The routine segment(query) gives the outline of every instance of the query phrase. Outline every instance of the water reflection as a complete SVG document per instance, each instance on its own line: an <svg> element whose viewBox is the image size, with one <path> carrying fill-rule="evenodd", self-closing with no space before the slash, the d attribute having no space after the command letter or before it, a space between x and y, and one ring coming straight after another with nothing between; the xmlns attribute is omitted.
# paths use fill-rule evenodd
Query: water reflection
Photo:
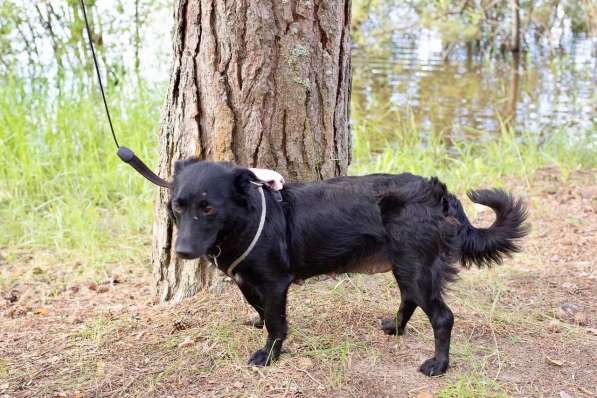
<svg viewBox="0 0 597 398"><path fill-rule="evenodd" d="M546 134L564 128L571 137L595 132L597 124L597 95L595 91L597 63L597 38L577 37L570 40L565 55L549 56L533 50L520 56L510 56L489 60L478 57L465 49L445 60L442 50L441 40L431 32L424 32L417 37L412 35L395 35L391 45L378 48L353 48L353 122L367 125L374 150L393 138L401 125L408 125L411 116L423 133L439 133L448 140L471 139L486 139L500 130L503 123L508 123L518 131Z"/></svg>

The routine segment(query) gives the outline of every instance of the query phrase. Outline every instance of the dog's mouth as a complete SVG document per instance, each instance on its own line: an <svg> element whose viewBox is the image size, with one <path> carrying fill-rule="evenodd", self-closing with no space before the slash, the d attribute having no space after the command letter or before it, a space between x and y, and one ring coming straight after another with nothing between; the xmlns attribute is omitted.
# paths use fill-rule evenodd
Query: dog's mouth
<svg viewBox="0 0 597 398"><path fill-rule="evenodd" d="M207 249L206 253L193 252L181 251L177 251L177 256L183 259L188 260L198 259L199 258L205 256L212 258L218 258L221 253L221 249L219 245L214 245Z"/></svg>

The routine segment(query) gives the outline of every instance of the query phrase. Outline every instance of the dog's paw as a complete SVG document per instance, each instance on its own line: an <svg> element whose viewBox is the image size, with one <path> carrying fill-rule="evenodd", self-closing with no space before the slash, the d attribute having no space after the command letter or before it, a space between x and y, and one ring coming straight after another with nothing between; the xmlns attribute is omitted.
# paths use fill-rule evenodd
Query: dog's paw
<svg viewBox="0 0 597 398"><path fill-rule="evenodd" d="M435 358L430 358L423 363L419 368L420 372L428 376L437 376L445 373L448 367L448 359L438 360Z"/></svg>
<svg viewBox="0 0 597 398"><path fill-rule="evenodd" d="M258 316L254 316L252 317L243 323L245 325L250 326L261 329L264 327L264 320Z"/></svg>
<svg viewBox="0 0 597 398"><path fill-rule="evenodd" d="M254 366L267 366L271 364L273 358L271 357L270 353L262 349L261 349L253 353L248 362L249 365Z"/></svg>
<svg viewBox="0 0 597 398"><path fill-rule="evenodd" d="M380 324L382 329L386 335L396 335L397 333L396 323L395 319L384 319L383 321L382 319ZM403 333L399 333L397 334L401 334Z"/></svg>

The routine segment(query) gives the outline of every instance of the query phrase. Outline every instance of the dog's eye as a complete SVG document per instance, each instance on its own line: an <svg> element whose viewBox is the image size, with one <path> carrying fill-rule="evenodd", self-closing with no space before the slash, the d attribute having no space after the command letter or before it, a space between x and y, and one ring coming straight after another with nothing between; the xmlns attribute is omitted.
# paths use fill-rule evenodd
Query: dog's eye
<svg viewBox="0 0 597 398"><path fill-rule="evenodd" d="M215 208L208 206L207 206L203 208L202 207L202 211L204 215L212 215L216 213L216 212Z"/></svg>
<svg viewBox="0 0 597 398"><path fill-rule="evenodd" d="M216 212L215 208L211 207L207 201L205 200L201 200L198 205L200 210L203 214L207 216L215 214Z"/></svg>

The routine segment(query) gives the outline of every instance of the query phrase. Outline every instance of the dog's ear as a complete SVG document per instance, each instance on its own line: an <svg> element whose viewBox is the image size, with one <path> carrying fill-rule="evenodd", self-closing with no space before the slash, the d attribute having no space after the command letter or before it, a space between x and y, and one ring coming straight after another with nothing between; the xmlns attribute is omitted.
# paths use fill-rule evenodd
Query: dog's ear
<svg viewBox="0 0 597 398"><path fill-rule="evenodd" d="M176 160L174 163L174 173L175 175L180 173L184 168L191 164L199 162L199 160L195 158L191 158L187 159L181 160Z"/></svg>
<svg viewBox="0 0 597 398"><path fill-rule="evenodd" d="M244 168L238 167L232 170L233 178L233 183L234 189L233 198L240 204L244 206L247 205L248 191L252 186L251 182L257 182L259 181L255 175L251 170Z"/></svg>

